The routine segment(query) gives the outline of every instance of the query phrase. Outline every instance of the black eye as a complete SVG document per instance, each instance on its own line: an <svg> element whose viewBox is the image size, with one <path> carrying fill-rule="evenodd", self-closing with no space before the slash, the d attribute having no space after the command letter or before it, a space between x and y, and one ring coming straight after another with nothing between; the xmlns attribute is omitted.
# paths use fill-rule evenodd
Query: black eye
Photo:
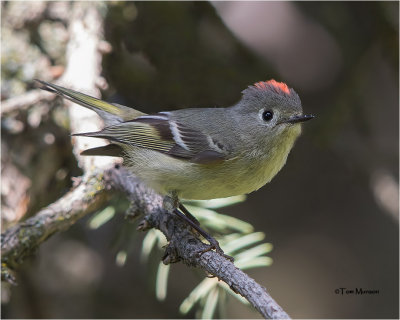
<svg viewBox="0 0 400 320"><path fill-rule="evenodd" d="M263 112L262 117L264 121L270 121L273 117L273 113L274 112L270 111L267 110Z"/></svg>

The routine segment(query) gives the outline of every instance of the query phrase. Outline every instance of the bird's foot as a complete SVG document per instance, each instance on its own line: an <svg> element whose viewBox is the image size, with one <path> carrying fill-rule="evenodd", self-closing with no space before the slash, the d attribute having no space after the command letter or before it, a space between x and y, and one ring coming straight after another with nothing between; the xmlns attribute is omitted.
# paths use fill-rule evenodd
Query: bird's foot
<svg viewBox="0 0 400 320"><path fill-rule="evenodd" d="M231 260L229 261L234 261L234 259L230 256L225 254L223 250L221 248L218 241L216 240L209 234L199 226L197 219L196 218L196 222L195 222L184 214L178 209L174 209L174 213L183 220L200 234L207 240L210 244L208 248L198 253L196 253L200 256L206 252L211 251L209 250L214 250L221 255L227 259Z"/></svg>
<svg viewBox="0 0 400 320"><path fill-rule="evenodd" d="M234 258L232 256L226 255L219 245L219 242L212 237L208 235L208 237L205 237L210 244L206 249L199 252L198 255L200 256L206 252L213 250L214 250L219 254L232 262L234 262Z"/></svg>

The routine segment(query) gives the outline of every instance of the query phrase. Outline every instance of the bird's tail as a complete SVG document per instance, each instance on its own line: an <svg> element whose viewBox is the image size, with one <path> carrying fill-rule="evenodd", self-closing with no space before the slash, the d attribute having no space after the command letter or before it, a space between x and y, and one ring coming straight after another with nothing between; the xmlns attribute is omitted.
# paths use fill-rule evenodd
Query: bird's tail
<svg viewBox="0 0 400 320"><path fill-rule="evenodd" d="M54 93L60 96L94 111L102 118L106 126L113 125L122 122L135 119L140 116L144 115L146 114L132 108L117 104L112 104L79 92L40 80L34 79L41 84L41 89Z"/></svg>
<svg viewBox="0 0 400 320"><path fill-rule="evenodd" d="M41 89L54 93L73 102L95 111L103 120L106 127L126 121L132 120L138 117L146 114L129 107L117 104L111 104L104 101L79 92L40 80L34 79L41 84ZM111 144L104 146L85 150L80 154L93 156L93 155L123 157L123 150L119 145L111 143ZM74 135L85 136L100 137L101 130L97 133L88 133L72 134Z"/></svg>

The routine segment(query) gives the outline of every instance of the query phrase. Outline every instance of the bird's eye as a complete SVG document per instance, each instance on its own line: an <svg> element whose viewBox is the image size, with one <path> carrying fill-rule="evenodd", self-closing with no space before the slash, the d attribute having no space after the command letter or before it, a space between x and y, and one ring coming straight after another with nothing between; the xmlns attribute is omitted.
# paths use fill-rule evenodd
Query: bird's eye
<svg viewBox="0 0 400 320"><path fill-rule="evenodd" d="M262 116L263 120L268 122L269 121L273 118L273 112L268 110L267 110L263 112Z"/></svg>

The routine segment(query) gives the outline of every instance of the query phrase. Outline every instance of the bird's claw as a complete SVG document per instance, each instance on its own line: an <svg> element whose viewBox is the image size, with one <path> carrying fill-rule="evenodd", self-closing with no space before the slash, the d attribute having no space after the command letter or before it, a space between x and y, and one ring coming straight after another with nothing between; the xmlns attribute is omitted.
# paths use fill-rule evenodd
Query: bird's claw
<svg viewBox="0 0 400 320"><path fill-rule="evenodd" d="M219 245L218 241L214 240L215 241L211 241L209 246L205 249L199 252L198 255L199 257L204 254L204 253L209 251L214 250L219 254L232 262L234 262L234 258L232 256L226 255Z"/></svg>

